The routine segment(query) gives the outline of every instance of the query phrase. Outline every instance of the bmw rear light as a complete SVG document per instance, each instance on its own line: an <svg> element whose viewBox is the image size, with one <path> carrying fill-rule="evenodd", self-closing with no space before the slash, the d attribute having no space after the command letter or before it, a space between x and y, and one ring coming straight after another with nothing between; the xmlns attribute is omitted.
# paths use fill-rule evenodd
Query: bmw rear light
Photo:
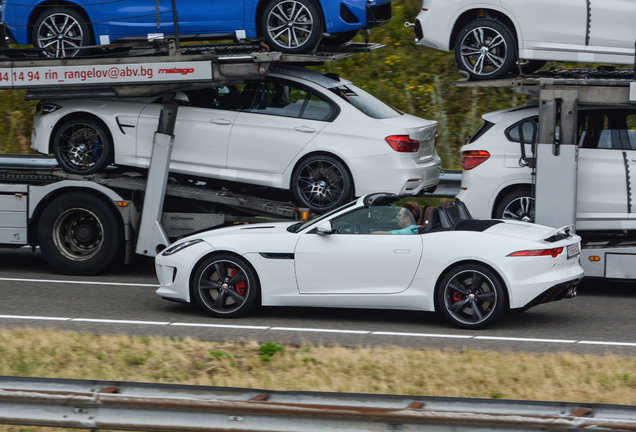
<svg viewBox="0 0 636 432"><path fill-rule="evenodd" d="M555 248L544 249L534 250L525 250L514 252L508 255L509 257L518 256L551 256L554 258L561 254L564 248L562 247L557 247Z"/></svg>
<svg viewBox="0 0 636 432"><path fill-rule="evenodd" d="M385 138L386 142L397 152L419 152L420 142L412 139L407 135L394 135Z"/></svg>
<svg viewBox="0 0 636 432"><path fill-rule="evenodd" d="M468 150L462 152L461 159L461 163L462 169L467 170L473 169L484 162L490 157L490 153L488 151L478 150Z"/></svg>

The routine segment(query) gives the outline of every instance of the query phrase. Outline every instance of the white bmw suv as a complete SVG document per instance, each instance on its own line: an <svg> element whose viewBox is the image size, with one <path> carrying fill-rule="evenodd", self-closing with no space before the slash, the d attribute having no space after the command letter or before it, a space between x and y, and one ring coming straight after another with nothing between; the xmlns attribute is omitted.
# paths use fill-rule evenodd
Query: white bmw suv
<svg viewBox="0 0 636 432"><path fill-rule="evenodd" d="M576 225L578 231L596 231L600 230L627 231L636 230L636 106L594 107L585 106L578 109L578 145L577 202ZM532 144L536 141L539 110L537 105L492 112L483 116L484 126L461 150L463 172L460 191L457 197L466 204L474 218L508 218L529 221L534 221L533 176L522 155L521 134L527 143L523 149L527 158L532 156Z"/></svg>
<svg viewBox="0 0 636 432"><path fill-rule="evenodd" d="M522 73L531 73L539 69L547 61L567 61L592 63L633 64L636 38L636 2L629 0L617 1L595 0L482 0L478 2L467 0L423 0L422 8L417 17L415 28L417 44L445 51L454 50L458 66L474 80L499 78L514 70L518 65Z"/></svg>

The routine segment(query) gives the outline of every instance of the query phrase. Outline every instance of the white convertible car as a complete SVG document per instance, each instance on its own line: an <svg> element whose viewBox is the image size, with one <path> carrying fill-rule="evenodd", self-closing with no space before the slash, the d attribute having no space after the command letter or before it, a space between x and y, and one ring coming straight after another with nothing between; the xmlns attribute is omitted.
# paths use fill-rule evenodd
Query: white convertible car
<svg viewBox="0 0 636 432"><path fill-rule="evenodd" d="M258 305L420 310L441 312L448 320L459 327L475 329L491 325L509 309L523 310L539 304L574 296L584 273L579 261L580 238L567 228L559 229L515 221L472 219L460 201L448 206L426 208L412 235L389 235L399 224L397 216L403 208L403 200L394 194L378 193L365 196L310 222L253 224L212 230L179 240L156 257L156 269L160 285L156 293L166 299L182 302L197 302L206 312L218 317L236 317L247 313Z"/></svg>

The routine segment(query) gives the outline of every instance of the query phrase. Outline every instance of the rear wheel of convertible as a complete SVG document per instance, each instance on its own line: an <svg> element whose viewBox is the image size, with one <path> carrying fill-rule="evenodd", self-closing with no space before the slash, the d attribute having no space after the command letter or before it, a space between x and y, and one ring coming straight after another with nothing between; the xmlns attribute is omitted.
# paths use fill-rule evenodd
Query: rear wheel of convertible
<svg viewBox="0 0 636 432"><path fill-rule="evenodd" d="M495 273L485 266L477 263L468 263L456 267L446 274L442 280L437 295L437 299L441 312L447 320L459 327L469 329L478 329L486 327L499 319L505 310L506 296L503 284Z"/></svg>
<svg viewBox="0 0 636 432"><path fill-rule="evenodd" d="M91 193L78 191L64 194L56 198L47 205L42 214L38 223L38 241L45 260L57 271L64 274L87 275L94 275L117 263L122 255L124 240L124 230L121 216L111 203Z"/></svg>

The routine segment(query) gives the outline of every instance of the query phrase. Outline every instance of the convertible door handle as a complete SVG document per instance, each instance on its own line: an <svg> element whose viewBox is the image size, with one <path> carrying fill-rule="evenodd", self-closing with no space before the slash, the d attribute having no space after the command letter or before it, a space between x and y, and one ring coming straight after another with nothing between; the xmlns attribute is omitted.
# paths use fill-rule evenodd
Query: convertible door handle
<svg viewBox="0 0 636 432"><path fill-rule="evenodd" d="M310 133L314 133L315 131L315 129L307 126L296 126L298 127L294 127L294 130L301 132Z"/></svg>
<svg viewBox="0 0 636 432"><path fill-rule="evenodd" d="M211 123L219 125L230 125L231 123L231 121L224 119L211 119L210 122Z"/></svg>
<svg viewBox="0 0 636 432"><path fill-rule="evenodd" d="M411 251L407 249L395 249L394 252L396 254L410 254Z"/></svg>

